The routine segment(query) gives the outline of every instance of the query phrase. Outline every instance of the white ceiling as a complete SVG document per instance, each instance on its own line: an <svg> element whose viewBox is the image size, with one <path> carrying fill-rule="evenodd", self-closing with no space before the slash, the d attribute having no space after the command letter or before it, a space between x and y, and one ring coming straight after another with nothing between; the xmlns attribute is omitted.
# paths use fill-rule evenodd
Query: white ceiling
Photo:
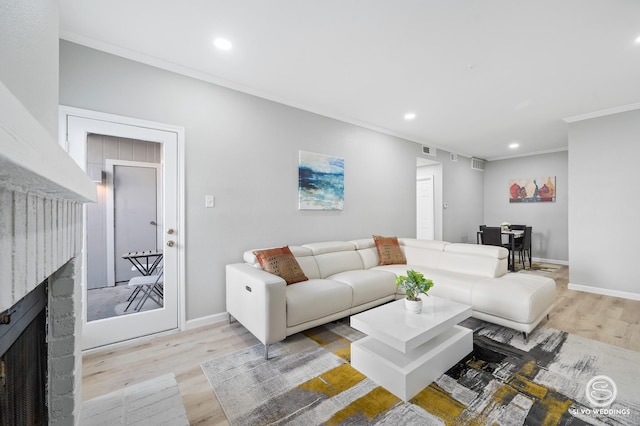
<svg viewBox="0 0 640 426"><path fill-rule="evenodd" d="M488 159L567 149L567 125L562 119L640 102L640 14L640 1L632 0L293 0L60 0L60 37L76 42L321 114L365 126L456 153ZM235 48L223 53L211 44L215 37L227 37ZM418 116L408 123L402 116L410 110ZM507 147L513 140L521 144L516 151Z"/></svg>

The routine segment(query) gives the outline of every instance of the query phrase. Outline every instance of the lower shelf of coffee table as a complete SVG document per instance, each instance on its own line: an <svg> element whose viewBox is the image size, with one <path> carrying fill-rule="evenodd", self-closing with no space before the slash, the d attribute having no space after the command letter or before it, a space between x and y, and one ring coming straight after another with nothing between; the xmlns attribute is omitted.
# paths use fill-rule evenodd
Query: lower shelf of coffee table
<svg viewBox="0 0 640 426"><path fill-rule="evenodd" d="M414 349L405 353L397 350L369 336L363 338L351 344L351 365L372 380L403 400L407 401L417 394L473 350L473 334L471 330L456 325Z"/></svg>

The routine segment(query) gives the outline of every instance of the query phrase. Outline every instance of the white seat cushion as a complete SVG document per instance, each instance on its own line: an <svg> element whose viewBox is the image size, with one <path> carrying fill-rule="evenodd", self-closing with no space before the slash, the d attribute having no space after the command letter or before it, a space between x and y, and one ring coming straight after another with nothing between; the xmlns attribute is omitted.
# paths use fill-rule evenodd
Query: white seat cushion
<svg viewBox="0 0 640 426"><path fill-rule="evenodd" d="M440 271L416 265L386 265L373 268L372 270L382 270L394 273L396 275L400 275L407 276L407 269L412 269L418 272L423 273L425 278L430 279L434 282L434 286L429 292L430 295L441 297L464 304L471 305L472 292L473 286L483 278L467 274L452 272ZM398 292L403 294L403 290Z"/></svg>
<svg viewBox="0 0 640 426"><path fill-rule="evenodd" d="M324 279L310 279L310 280L297 283L286 286L287 326L291 327L306 322L318 319L341 311L348 310L352 304L352 290L350 286L344 283L332 280Z"/></svg>
<svg viewBox="0 0 640 426"><path fill-rule="evenodd" d="M474 311L478 311L517 322L522 323L530 323L538 319L549 307L553 305L556 297L556 288L555 281L550 278L537 276L530 274L509 274L499 278L480 280L473 289L472 299Z"/></svg>
<svg viewBox="0 0 640 426"><path fill-rule="evenodd" d="M396 290L395 280L396 276L391 272L380 270L355 270L353 271L347 271L332 275L330 279L346 283L351 287L353 294L353 307L395 294Z"/></svg>
<svg viewBox="0 0 640 426"><path fill-rule="evenodd" d="M416 270L424 273L425 278L431 279L434 283L434 285L429 292L430 295L441 297L457 302L472 306L472 291L474 287L482 278L472 275L453 272L433 271L435 270L422 271L418 268Z"/></svg>

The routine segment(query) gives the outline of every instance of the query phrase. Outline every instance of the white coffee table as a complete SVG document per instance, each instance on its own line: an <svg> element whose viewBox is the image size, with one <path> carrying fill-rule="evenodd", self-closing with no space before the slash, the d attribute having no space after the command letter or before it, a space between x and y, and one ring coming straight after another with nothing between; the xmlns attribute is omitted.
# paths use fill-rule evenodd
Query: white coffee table
<svg viewBox="0 0 640 426"><path fill-rule="evenodd" d="M455 324L472 315L472 307L433 296L423 297L423 313L411 313L405 308L403 299L392 302L352 316L350 322L352 327L368 335L351 344L351 365L365 375L406 402L431 383L473 350L473 331Z"/></svg>

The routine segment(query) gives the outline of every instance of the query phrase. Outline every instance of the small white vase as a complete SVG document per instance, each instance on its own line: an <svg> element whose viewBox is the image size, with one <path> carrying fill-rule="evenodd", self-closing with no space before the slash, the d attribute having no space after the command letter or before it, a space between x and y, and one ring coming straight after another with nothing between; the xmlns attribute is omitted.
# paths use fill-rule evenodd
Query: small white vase
<svg viewBox="0 0 640 426"><path fill-rule="evenodd" d="M405 306L408 311L412 313L421 313L422 311L423 301L420 299L416 301L410 300L407 298L405 298Z"/></svg>

